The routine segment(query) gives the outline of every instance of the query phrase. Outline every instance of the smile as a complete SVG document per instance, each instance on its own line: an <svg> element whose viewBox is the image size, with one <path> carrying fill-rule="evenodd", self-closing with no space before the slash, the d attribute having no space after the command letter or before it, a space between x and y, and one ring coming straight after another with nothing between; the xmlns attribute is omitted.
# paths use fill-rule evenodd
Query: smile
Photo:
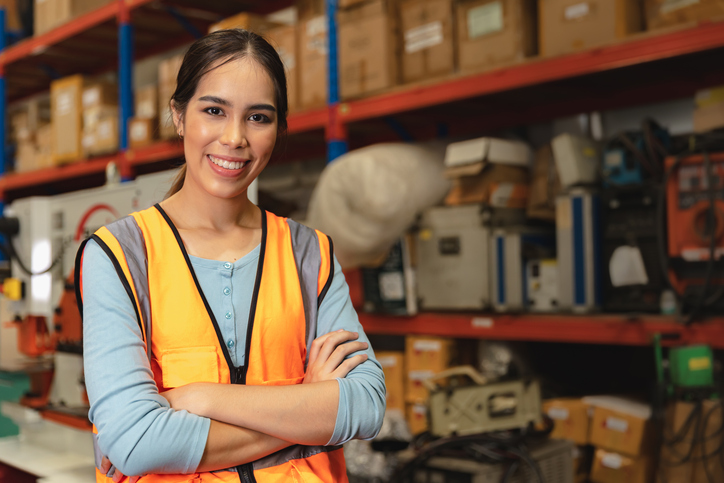
<svg viewBox="0 0 724 483"><path fill-rule="evenodd" d="M211 155L207 155L211 162L218 166L231 170L237 170L242 168L251 161L248 160L236 162L225 160L223 160Z"/></svg>

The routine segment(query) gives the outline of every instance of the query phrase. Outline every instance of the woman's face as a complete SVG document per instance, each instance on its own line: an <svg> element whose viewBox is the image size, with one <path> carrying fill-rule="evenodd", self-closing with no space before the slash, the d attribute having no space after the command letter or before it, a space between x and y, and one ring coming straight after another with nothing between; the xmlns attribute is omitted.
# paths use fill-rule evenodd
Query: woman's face
<svg viewBox="0 0 724 483"><path fill-rule="evenodd" d="M251 58L241 58L217 67L202 77L183 115L174 111L174 120L184 140L184 150L187 167L187 173L185 182L216 197L227 199L245 195L247 188L265 167L272 153L277 135L277 119L274 84L266 70Z"/></svg>

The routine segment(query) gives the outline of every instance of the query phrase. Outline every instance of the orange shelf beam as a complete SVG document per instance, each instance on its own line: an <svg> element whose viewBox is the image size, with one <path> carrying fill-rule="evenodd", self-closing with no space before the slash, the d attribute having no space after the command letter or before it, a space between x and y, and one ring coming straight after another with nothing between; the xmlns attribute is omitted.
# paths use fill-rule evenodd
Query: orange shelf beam
<svg viewBox="0 0 724 483"><path fill-rule="evenodd" d="M686 327L669 317L657 316L631 317L608 315L526 315L426 313L411 317L394 316L360 313L359 318L367 334L388 335L430 335L447 337L527 341L579 343L646 346L652 344L652 336L657 333L680 336L677 340L665 342L669 344L707 344L718 349L724 348L724 319L718 318Z"/></svg>
<svg viewBox="0 0 724 483"><path fill-rule="evenodd" d="M146 147L134 149L129 149L126 153L126 159L132 166L145 164L177 158L183 155L183 146L180 142L174 141L162 141Z"/></svg>
<svg viewBox="0 0 724 483"><path fill-rule="evenodd" d="M318 109L290 114L287 119L288 125L288 133L291 134L300 133L324 128L328 125L329 116L327 108Z"/></svg>
<svg viewBox="0 0 724 483"><path fill-rule="evenodd" d="M121 159L120 154L116 154L81 162L24 173L10 173L0 177L0 195L8 191L56 182L102 172L105 170L107 164L112 161L120 164Z"/></svg>
<svg viewBox="0 0 724 483"><path fill-rule="evenodd" d="M119 5L117 1L113 1L108 4L93 11L83 15L66 24L60 26L46 33L36 37L32 37L22 41L17 44L6 49L0 55L0 65L7 65L26 57L41 53L50 46L58 43L115 17L119 11Z"/></svg>
<svg viewBox="0 0 724 483"><path fill-rule="evenodd" d="M342 122L350 122L379 117L495 93L557 80L567 79L628 66L676 57L717 48L724 47L724 22L702 24L692 28L663 33L645 33L623 42L578 53L551 58L533 59L520 64L479 74L411 88L405 88L389 93L355 101L344 102L339 105L339 115Z"/></svg>

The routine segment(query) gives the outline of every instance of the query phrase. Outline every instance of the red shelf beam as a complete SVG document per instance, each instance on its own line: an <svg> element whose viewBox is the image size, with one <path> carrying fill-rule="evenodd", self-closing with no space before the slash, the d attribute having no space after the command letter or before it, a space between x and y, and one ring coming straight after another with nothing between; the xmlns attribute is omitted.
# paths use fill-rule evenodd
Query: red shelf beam
<svg viewBox="0 0 724 483"><path fill-rule="evenodd" d="M79 34L115 17L119 11L119 5L117 1L113 1L108 4L93 11L83 15L66 24L60 26L46 33L36 37L32 37L22 41L16 45L9 47L0 54L0 65L6 65L38 53L42 53L48 47L59 43L75 35Z"/></svg>
<svg viewBox="0 0 724 483"><path fill-rule="evenodd" d="M35 171L24 173L12 173L4 175L0 178L0 197L6 192L18 189L47 184L74 178L79 178L84 176L103 172L109 162L113 161L119 164L121 160L119 153L114 155L97 158L87 161Z"/></svg>
<svg viewBox="0 0 724 483"><path fill-rule="evenodd" d="M360 313L359 318L367 334L396 335L430 335L460 338L503 340L579 343L645 346L652 344L652 336L657 333L679 335L678 339L665 342L671 344L707 344L718 349L724 349L724 319L716 319L686 327L669 317L650 316L633 318L611 315L510 315L490 314L426 313L411 317L401 317Z"/></svg>
<svg viewBox="0 0 724 483"><path fill-rule="evenodd" d="M567 79L603 71L695 53L717 48L724 47L724 22L702 24L692 28L664 33L644 33L637 37L612 45L549 59L532 59L520 64L479 74L428 85L405 89L365 99L339 104L339 116L344 123L379 117L510 90L557 80Z"/></svg>

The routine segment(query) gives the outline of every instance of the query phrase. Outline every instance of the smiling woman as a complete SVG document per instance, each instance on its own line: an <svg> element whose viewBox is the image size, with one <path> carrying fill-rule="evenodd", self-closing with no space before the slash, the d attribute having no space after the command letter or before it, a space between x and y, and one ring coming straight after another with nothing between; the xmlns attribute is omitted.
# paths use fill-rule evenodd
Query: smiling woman
<svg viewBox="0 0 724 483"><path fill-rule="evenodd" d="M247 188L266 166L278 137L286 131L287 99L283 65L274 49L259 35L237 29L217 32L195 42L185 56L171 101L174 123L184 143L185 165L164 202L99 229L79 250L81 311L84 318L85 379L91 404L90 417L97 430L97 481L120 481L128 475L143 476L143 482L218 482L347 481L341 444L353 438L372 439L380 429L385 403L384 377L350 302L348 290L328 236L261 210L247 199Z"/></svg>

